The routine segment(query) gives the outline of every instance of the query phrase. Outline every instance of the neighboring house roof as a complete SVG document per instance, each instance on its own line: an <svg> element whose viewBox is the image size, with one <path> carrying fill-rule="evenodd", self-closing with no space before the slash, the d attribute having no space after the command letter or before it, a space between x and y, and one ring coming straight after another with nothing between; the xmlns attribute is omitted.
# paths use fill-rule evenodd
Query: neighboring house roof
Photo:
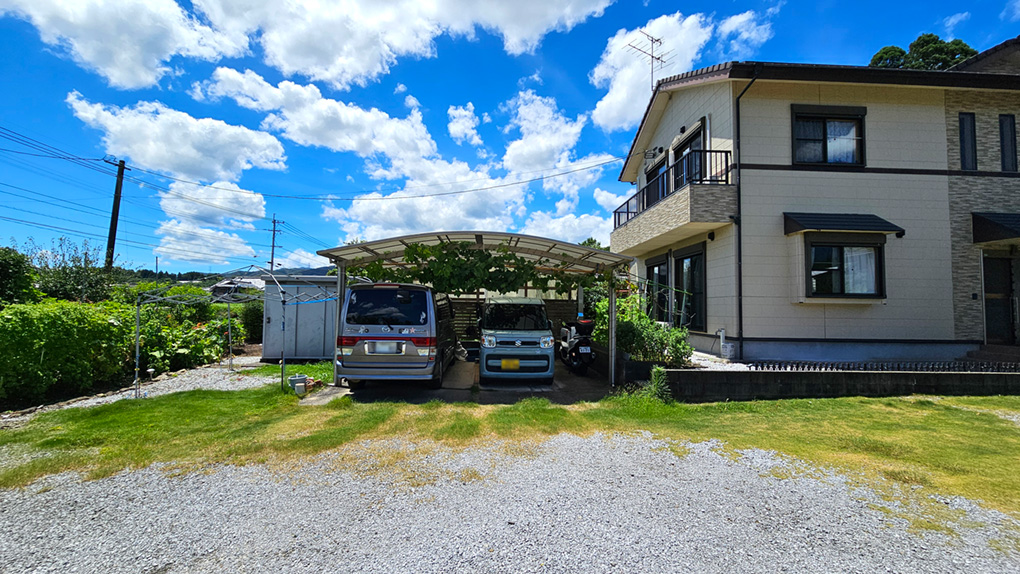
<svg viewBox="0 0 1020 574"><path fill-rule="evenodd" d="M1020 36L1008 40L981 52L949 68L948 71L982 71L983 65L992 59L997 59L1009 55L1017 54L1020 50Z"/></svg>
<svg viewBox="0 0 1020 574"><path fill-rule="evenodd" d="M226 279L213 285L211 289L253 288L263 290L266 282L260 279L248 278L233 278L231 279Z"/></svg>
<svg viewBox="0 0 1020 574"><path fill-rule="evenodd" d="M620 174L619 181L633 182L637 179L643 157L643 151L649 147L654 131L668 104L672 92L684 88L707 83L736 80L750 80L755 77L762 80L801 82L821 82L976 89L1020 90L1020 75L1012 74L973 72L954 69L942 71L884 68L857 66L748 61L723 63L664 78L659 81L649 101ZM1020 50L1020 36L975 56L972 60L995 51Z"/></svg>

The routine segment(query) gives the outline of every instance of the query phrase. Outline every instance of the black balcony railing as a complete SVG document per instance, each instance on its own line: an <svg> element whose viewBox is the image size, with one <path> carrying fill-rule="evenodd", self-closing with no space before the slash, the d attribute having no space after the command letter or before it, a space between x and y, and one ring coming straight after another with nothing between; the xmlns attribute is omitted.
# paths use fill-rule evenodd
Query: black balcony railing
<svg viewBox="0 0 1020 574"><path fill-rule="evenodd" d="M614 229L620 226L665 198L691 184L705 184L726 185L730 184L730 151L699 150L689 152L681 157L665 171L647 183L614 212Z"/></svg>

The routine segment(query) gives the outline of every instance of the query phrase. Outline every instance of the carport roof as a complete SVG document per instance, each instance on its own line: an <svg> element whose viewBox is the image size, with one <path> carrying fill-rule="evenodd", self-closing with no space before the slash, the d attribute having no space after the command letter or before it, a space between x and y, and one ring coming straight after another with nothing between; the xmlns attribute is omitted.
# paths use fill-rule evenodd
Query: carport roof
<svg viewBox="0 0 1020 574"><path fill-rule="evenodd" d="M317 251L319 255L326 257L337 264L349 265L383 260L384 265L404 265L404 250L412 243L431 245L454 242L468 242L477 245L479 249L495 250L504 247L519 256L532 261L547 260L555 264L565 264L565 270L581 273L596 272L632 262L632 257L548 238L502 232L480 231L453 231L449 232L435 232L403 236L343 246Z"/></svg>

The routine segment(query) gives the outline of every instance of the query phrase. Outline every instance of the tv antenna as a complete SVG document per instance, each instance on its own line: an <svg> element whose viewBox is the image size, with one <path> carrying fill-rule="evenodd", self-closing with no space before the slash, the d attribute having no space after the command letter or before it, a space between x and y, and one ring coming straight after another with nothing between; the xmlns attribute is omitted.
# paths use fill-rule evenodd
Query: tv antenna
<svg viewBox="0 0 1020 574"><path fill-rule="evenodd" d="M628 44L628 48L648 58L650 66L650 87L653 92L656 84L654 76L656 69L662 69L668 65L667 57L670 52L668 51L656 55L656 46L662 46L662 39L653 36L643 30L636 30L640 33L645 36L649 43L647 48L642 45L636 45L632 42Z"/></svg>

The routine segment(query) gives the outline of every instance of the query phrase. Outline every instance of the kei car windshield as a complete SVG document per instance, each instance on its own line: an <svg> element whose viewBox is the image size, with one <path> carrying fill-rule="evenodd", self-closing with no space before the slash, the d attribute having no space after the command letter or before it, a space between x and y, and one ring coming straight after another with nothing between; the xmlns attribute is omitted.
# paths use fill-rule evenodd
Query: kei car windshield
<svg viewBox="0 0 1020 574"><path fill-rule="evenodd" d="M418 289L358 289L352 290L347 310L346 323L357 325L425 325L427 321L427 300L426 291Z"/></svg>
<svg viewBox="0 0 1020 574"><path fill-rule="evenodd" d="M485 309L482 321L482 328L492 330L546 331L549 329L545 307L541 305L529 304L488 304Z"/></svg>

